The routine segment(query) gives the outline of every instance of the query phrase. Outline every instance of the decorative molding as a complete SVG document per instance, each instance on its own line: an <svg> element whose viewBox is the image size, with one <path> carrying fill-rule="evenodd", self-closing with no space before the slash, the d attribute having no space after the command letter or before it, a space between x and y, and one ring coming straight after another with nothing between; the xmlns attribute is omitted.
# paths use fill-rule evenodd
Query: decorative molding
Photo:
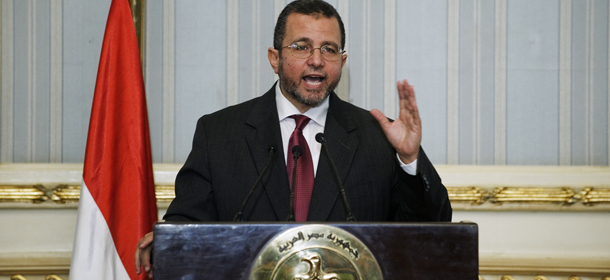
<svg viewBox="0 0 610 280"><path fill-rule="evenodd" d="M57 203L78 202L80 198L80 190L81 186L77 185L70 185L72 186L64 185L59 185L51 190L51 194L50 196L51 200Z"/></svg>
<svg viewBox="0 0 610 280"><path fill-rule="evenodd" d="M175 140L175 100L176 96L175 89L175 71L176 67L175 62L175 20L176 22L175 8L176 4L174 0L163 1L163 80L162 86L163 114L162 120L163 120L162 128L163 134L162 143L162 158L163 162L174 162L175 156L174 152Z"/></svg>
<svg viewBox="0 0 610 280"><path fill-rule="evenodd" d="M482 36L481 32L482 19L481 0L474 0L473 11L474 32L473 41L473 96L472 104L473 108L472 123L472 161L475 165L481 163L482 146L480 144L482 141L481 137L482 131L481 127L482 109L481 70L482 66L481 64L482 42L481 38Z"/></svg>
<svg viewBox="0 0 610 280"><path fill-rule="evenodd" d="M1 62L0 81L0 162L13 162L13 147L14 133L13 129L14 113L14 26L14 5L13 1L0 1L1 14L0 23L1 21L0 40Z"/></svg>
<svg viewBox="0 0 610 280"><path fill-rule="evenodd" d="M571 117L572 119L571 110L571 81L572 67L571 63L572 57L572 0L561 0L560 9L560 39L559 46L560 50L559 61L560 67L559 72L560 76L559 83L559 145L559 160L561 165L571 165Z"/></svg>
<svg viewBox="0 0 610 280"><path fill-rule="evenodd" d="M238 103L239 65L239 23L238 25L239 17L239 2L236 0L229 0L227 3L227 92L226 99L227 97L226 105L229 106L234 105Z"/></svg>
<svg viewBox="0 0 610 280"><path fill-rule="evenodd" d="M18 202L39 203L43 202L49 199L46 188L41 185L33 185L31 186L0 186L0 202Z"/></svg>
<svg viewBox="0 0 610 280"><path fill-rule="evenodd" d="M63 280L63 278L62 278L57 275L46 275L44 279L47 280ZM510 275L504 275L502 276L498 275L499 279L502 280L517 280L520 278L516 278ZM10 280L28 280L27 278L22 275L18 274L11 276ZM532 278L534 280L548 280L550 279L543 275L538 275ZM569 280L581 280L581 278L577 276L570 276L566 279ZM602 277L601 280L610 280L610 277ZM484 278L479 275L478 278L480 280L489 280ZM528 277L521 277L525 279L531 279Z"/></svg>
<svg viewBox="0 0 610 280"><path fill-rule="evenodd" d="M251 97L254 98L261 94L260 78L261 60L261 55L254 55L261 53L261 38L260 34L261 26L261 20L260 16L261 6L260 0L252 0L251 3L252 7L251 14L252 18L251 21L251 35L252 41L251 46L253 54L251 58L251 66L252 71L250 74L252 75L251 88Z"/></svg>
<svg viewBox="0 0 610 280"><path fill-rule="evenodd" d="M18 274L11 276L10 280L28 280L27 278L22 275ZM46 275L45 278L45 280L62 280L64 279L56 275Z"/></svg>
<svg viewBox="0 0 610 280"><path fill-rule="evenodd" d="M30 252L28 253L16 252L14 253L0 253L0 275L12 275L11 277L19 276L23 278L9 278L12 279L28 279L23 276L46 275L46 280L54 280L61 279L59 275L67 277L70 268L71 252Z"/></svg>
<svg viewBox="0 0 610 280"><path fill-rule="evenodd" d="M460 65L459 56L460 51L459 47L460 37L459 31L460 21L460 0L455 1L447 1L448 5L447 36L447 121L447 163L452 164L459 164L459 92L460 88L459 81L459 69Z"/></svg>
<svg viewBox="0 0 610 280"><path fill-rule="evenodd" d="M363 64L361 68L362 72L362 91L363 89L362 100L363 108L370 108L371 104L371 73L370 69L372 64L371 61L371 16L371 0L363 0L362 23L362 27L361 31L362 37L362 44L361 42Z"/></svg>
<svg viewBox="0 0 610 280"><path fill-rule="evenodd" d="M385 115L391 118L397 118L396 111L396 103L397 105L396 96L397 96L396 89L396 9L396 0L385 0L384 33L384 108L383 108Z"/></svg>
<svg viewBox="0 0 610 280"><path fill-rule="evenodd" d="M585 81L584 86L584 138L584 154L585 164L592 164L595 155L593 142L594 138L593 117L594 119L594 79L595 75L593 72L595 52L594 49L594 35L595 31L594 16L594 2L590 0L585 0L585 39L584 44L585 66L584 77Z"/></svg>
<svg viewBox="0 0 610 280"><path fill-rule="evenodd" d="M489 199L489 192L484 189L476 187L449 187L448 190L449 198L452 203L468 203L474 205L478 205L482 204Z"/></svg>
<svg viewBox="0 0 610 280"><path fill-rule="evenodd" d="M53 163L60 163L62 159L62 139L63 125L62 121L63 111L63 99L62 101L63 90L63 14L62 14L63 0L51 0L51 22L50 26L51 36L51 47L50 100L50 136L49 143L50 151L49 160Z"/></svg>
<svg viewBox="0 0 610 280"><path fill-rule="evenodd" d="M449 197L455 210L525 210L564 211L568 210L581 211L610 211L610 188L598 188L588 187L579 191L566 187L549 188L527 187L518 188L512 187L498 187L492 190L479 187L447 187ZM28 203L41 204L48 201L58 204L73 204L79 201L81 185L59 185L52 187L47 187L39 185L0 185L0 202L9 203ZM156 185L155 190L158 204L163 204L169 203L175 198L174 185ZM584 207L570 207L579 205ZM475 209L481 205L480 209Z"/></svg>
<svg viewBox="0 0 610 280"><path fill-rule="evenodd" d="M578 167L556 166L529 167L525 166L447 166L441 165L436 167L447 189L454 210L471 211L561 211L610 212L610 167L598 167L582 166ZM0 164L0 208L29 208L33 207L48 208L73 208L77 206L82 178L82 164ZM153 164L157 202L161 209L174 199L174 180L181 165L175 164Z"/></svg>
<svg viewBox="0 0 610 280"><path fill-rule="evenodd" d="M497 165L506 165L507 157L506 153L507 123L507 97L506 93L507 83L507 0L496 0L495 5L495 52L494 89L495 93L494 130L494 163Z"/></svg>
<svg viewBox="0 0 610 280"><path fill-rule="evenodd" d="M497 279L502 280L519 280L526 279L543 280L552 275L554 279L578 280L583 279L593 279L610 280L610 259L572 258L559 259L555 258L525 258L519 257L499 258L487 256L480 256L479 275L478 279L485 280ZM0 275L18 275L23 278L10 278L14 279L27 279L23 276L44 275L57 278L44 278L50 280L57 280L67 276L69 272L71 252L31 252L29 253L0 253Z"/></svg>
<svg viewBox="0 0 610 280"><path fill-rule="evenodd" d="M493 203L546 203L569 204L573 204L577 201L575 198L575 192L571 189L566 187L556 188L522 188L500 187L495 189L489 200Z"/></svg>
<svg viewBox="0 0 610 280"><path fill-rule="evenodd" d="M548 275L568 277L606 277L610 276L610 259L606 258L584 258L574 257L570 258L538 257L516 256L504 257L499 257L487 255L480 255L479 268L480 275L503 275L511 277L515 275L520 275L520 279L533 279L531 278L521 278L522 276L531 275L538 277L544 275ZM541 280L545 278L533 278Z"/></svg>
<svg viewBox="0 0 610 280"><path fill-rule="evenodd" d="M156 198L158 203L170 203L175 197L175 190L174 185L158 185L156 186L155 187L155 192Z"/></svg>
<svg viewBox="0 0 610 280"><path fill-rule="evenodd" d="M586 205L592 205L596 203L606 203L610 202L610 189L602 189L586 188L574 196L577 199L582 203Z"/></svg>
<svg viewBox="0 0 610 280"><path fill-rule="evenodd" d="M37 80L36 76L37 70L37 33L36 1L31 0L27 2L27 23L25 24L27 27L27 65L27 89L25 93L26 97L25 99L27 105L25 111L26 116L25 119L26 133L25 142L27 143L25 147L25 162L34 162L35 148L34 142L36 130L34 123L36 117L35 113L38 111L35 108L37 92L36 82Z"/></svg>
<svg viewBox="0 0 610 280"><path fill-rule="evenodd" d="M517 280L517 279L509 275L505 275L501 277L501 280ZM539 275L534 277L534 280L549 280L548 278L542 275ZM571 280L575 280L574 277L570 277L569 279ZM578 277L575 278L579 279Z"/></svg>

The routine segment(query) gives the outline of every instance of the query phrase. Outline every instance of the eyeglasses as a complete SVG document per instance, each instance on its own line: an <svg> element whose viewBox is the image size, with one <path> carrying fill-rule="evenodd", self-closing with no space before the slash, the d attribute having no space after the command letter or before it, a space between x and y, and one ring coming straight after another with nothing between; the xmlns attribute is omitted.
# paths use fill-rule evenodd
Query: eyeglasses
<svg viewBox="0 0 610 280"><path fill-rule="evenodd" d="M314 48L308 44L303 42L295 42L290 45L281 48L288 48L292 56L296 58L302 59L306 59L312 56L315 50L319 48L322 58L328 61L332 62L340 60L345 52L345 50L342 50L335 46L331 45L324 45L318 48Z"/></svg>

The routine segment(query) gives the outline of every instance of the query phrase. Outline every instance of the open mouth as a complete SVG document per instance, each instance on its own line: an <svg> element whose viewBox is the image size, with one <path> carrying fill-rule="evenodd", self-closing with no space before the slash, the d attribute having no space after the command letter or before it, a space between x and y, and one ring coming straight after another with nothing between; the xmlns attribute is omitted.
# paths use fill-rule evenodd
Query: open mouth
<svg viewBox="0 0 610 280"><path fill-rule="evenodd" d="M318 86L322 84L325 79L324 76L318 75L307 75L302 78L305 83L311 86Z"/></svg>

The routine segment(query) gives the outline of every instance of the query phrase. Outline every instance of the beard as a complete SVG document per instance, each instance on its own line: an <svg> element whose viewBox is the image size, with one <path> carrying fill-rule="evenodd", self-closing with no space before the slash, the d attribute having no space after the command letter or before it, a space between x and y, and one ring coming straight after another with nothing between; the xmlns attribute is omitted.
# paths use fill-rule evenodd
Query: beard
<svg viewBox="0 0 610 280"><path fill-rule="evenodd" d="M293 98L302 104L306 105L310 107L316 107L323 103L334 90L340 81L341 75L335 80L328 80L326 73L323 73L325 78L323 82L328 82L325 92L321 95L319 94L325 89L317 90L305 90L311 94L305 95L303 94L298 87L300 82L302 82L302 80L291 79L285 75L281 59L279 65L278 73L280 80L280 85L283 90ZM311 69L313 70L309 72L322 73L316 69Z"/></svg>

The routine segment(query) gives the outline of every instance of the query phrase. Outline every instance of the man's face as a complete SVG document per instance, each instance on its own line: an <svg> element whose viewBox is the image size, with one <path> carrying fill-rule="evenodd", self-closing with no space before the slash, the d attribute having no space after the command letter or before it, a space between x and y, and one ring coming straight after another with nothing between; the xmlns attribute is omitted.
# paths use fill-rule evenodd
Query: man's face
<svg viewBox="0 0 610 280"><path fill-rule="evenodd" d="M338 61L328 61L322 58L320 51L316 49L311 57L303 59L297 58L291 55L290 49L283 47L281 54L277 52L276 61L272 61L273 56L269 54L270 61L275 71L279 75L282 94L302 111L320 105L337 85L341 76L341 68L345 64L347 55L342 55ZM287 46L297 42L303 42L308 44L313 48L318 48L324 45L333 45L341 47L341 36L339 24L336 18L316 17L312 15L306 15L295 13L288 16L285 36L282 46Z"/></svg>

